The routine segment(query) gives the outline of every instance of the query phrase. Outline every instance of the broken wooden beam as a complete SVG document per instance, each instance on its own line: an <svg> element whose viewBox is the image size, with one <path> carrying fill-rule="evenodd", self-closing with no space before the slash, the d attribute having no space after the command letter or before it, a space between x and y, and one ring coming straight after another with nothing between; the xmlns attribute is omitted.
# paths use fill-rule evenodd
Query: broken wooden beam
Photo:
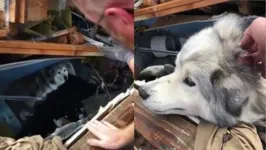
<svg viewBox="0 0 266 150"><path fill-rule="evenodd" d="M173 16L165 17L161 17L159 18L147 29L144 31L156 30L154 29L164 28L169 26L173 26L173 25L186 23L196 21L194 22L199 21L206 20L210 18L211 18L211 16L203 15L175 15Z"/></svg>
<svg viewBox="0 0 266 150"><path fill-rule="evenodd" d="M73 27L59 31L55 32L50 35L47 35L33 39L33 41L40 42L38 41L43 41L53 38L58 37L72 33L78 30L77 29L74 25Z"/></svg>
<svg viewBox="0 0 266 150"><path fill-rule="evenodd" d="M164 16L180 12L182 12L195 9L198 8L200 8L212 5L229 1L230 0L173 0L175 1L171 1L160 4L157 5L144 8L142 8L135 10L134 15L134 20L137 21L148 19L150 19L156 17Z"/></svg>
<svg viewBox="0 0 266 150"><path fill-rule="evenodd" d="M9 10L9 22L15 23L17 21L17 17L18 11L17 12L18 8L18 0L9 0L9 7L8 6ZM7 5L8 5L8 4L4 4Z"/></svg>
<svg viewBox="0 0 266 150"><path fill-rule="evenodd" d="M25 23L27 20L27 5L28 7L27 2L29 0L10 0L9 2L9 22L14 23ZM8 4L4 4L7 5L8 5Z"/></svg>
<svg viewBox="0 0 266 150"><path fill-rule="evenodd" d="M136 98L139 98L134 94L132 95L131 95L125 99L116 107L108 114L103 118L99 118L98 120L103 120L108 122L119 128L124 128L133 122L134 116L134 108L132 104ZM100 150L101 148L90 147L87 143L87 140L90 138L96 138L91 132L87 131L87 133L86 133L80 138L71 146L70 146L69 150Z"/></svg>
<svg viewBox="0 0 266 150"><path fill-rule="evenodd" d="M8 30L6 29L0 29L0 38L7 37L8 33Z"/></svg>
<svg viewBox="0 0 266 150"><path fill-rule="evenodd" d="M25 23L28 21L41 21L47 19L48 15L48 1L46 0L9 0L9 17L9 22L16 23ZM8 5L8 4L4 4L7 5Z"/></svg>
<svg viewBox="0 0 266 150"><path fill-rule="evenodd" d="M140 101L140 98L136 98L134 102L135 104L135 111L134 116L135 114L134 120L135 130L138 132L146 139L155 147L159 149L165 149L186 150L190 150L194 149L194 146L196 131L197 126L188 121L183 118L183 117L175 115L160 116L155 114L151 112L146 108L143 105Z"/></svg>
<svg viewBox="0 0 266 150"><path fill-rule="evenodd" d="M103 56L103 55L96 46L90 45L92 46L86 45L78 45L58 44L41 42L35 43L36 42L16 41L6 41L0 40L0 54L22 54L41 55L45 55L64 56Z"/></svg>
<svg viewBox="0 0 266 150"><path fill-rule="evenodd" d="M28 5L26 4L28 4L28 0L19 0L18 11L18 17L17 19L18 23L22 23L22 24L26 23L27 19L27 12L28 8L27 10Z"/></svg>
<svg viewBox="0 0 266 150"><path fill-rule="evenodd" d="M28 0L27 15L27 21L39 21L46 20L48 16L48 0Z"/></svg>

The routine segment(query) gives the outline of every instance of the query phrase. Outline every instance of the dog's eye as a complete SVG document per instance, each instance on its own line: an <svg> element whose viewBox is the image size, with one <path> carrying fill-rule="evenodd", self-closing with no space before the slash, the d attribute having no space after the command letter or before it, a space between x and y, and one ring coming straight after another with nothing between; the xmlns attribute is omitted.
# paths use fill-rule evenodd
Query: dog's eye
<svg viewBox="0 0 266 150"><path fill-rule="evenodd" d="M59 75L61 72L58 72Z"/></svg>
<svg viewBox="0 0 266 150"><path fill-rule="evenodd" d="M184 79L186 80L182 81L186 84L191 87L196 85L192 80L192 79L188 77Z"/></svg>

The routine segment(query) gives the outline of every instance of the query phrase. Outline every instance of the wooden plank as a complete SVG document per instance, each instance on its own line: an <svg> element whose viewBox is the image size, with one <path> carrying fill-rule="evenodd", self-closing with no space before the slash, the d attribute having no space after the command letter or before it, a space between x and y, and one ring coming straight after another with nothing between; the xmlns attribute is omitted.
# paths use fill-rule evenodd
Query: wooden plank
<svg viewBox="0 0 266 150"><path fill-rule="evenodd" d="M35 41L45 41L45 40L53 38L58 37L69 34L70 33L72 33L78 30L77 29L74 25L73 27L66 29L53 33L51 34L53 35L49 35L34 39L32 40Z"/></svg>
<svg viewBox="0 0 266 150"><path fill-rule="evenodd" d="M1 0L0 3L0 11L4 12L5 4L5 0Z"/></svg>
<svg viewBox="0 0 266 150"><path fill-rule="evenodd" d="M48 11L48 0L28 0L28 4L27 17L27 21L41 21L47 19L48 15L47 13Z"/></svg>
<svg viewBox="0 0 266 150"><path fill-rule="evenodd" d="M2 38L3 37L7 37L8 33L8 30L6 29L0 29L0 37Z"/></svg>
<svg viewBox="0 0 266 150"><path fill-rule="evenodd" d="M145 139L141 134L136 131L135 130L134 137L134 145L136 149L137 150L156 150L159 148L156 148Z"/></svg>
<svg viewBox="0 0 266 150"><path fill-rule="evenodd" d="M243 14L247 15L251 14L250 2L247 0L242 0L244 1L239 1L240 5L239 3L239 12Z"/></svg>
<svg viewBox="0 0 266 150"><path fill-rule="evenodd" d="M144 13L143 9L148 9L146 8L140 9L135 11L134 15L134 20L137 21L148 19L156 17L164 16L180 12L182 12L195 9L212 5L229 1L230 0L201 0L203 1L198 1L193 3L189 3L181 6L173 7L167 9L161 10L157 8L161 5L163 4L157 5L156 9L154 5L149 11L145 11ZM168 3L170 3L169 1Z"/></svg>
<svg viewBox="0 0 266 150"><path fill-rule="evenodd" d="M9 3L9 22L15 23L17 21L18 7L18 0L10 0Z"/></svg>
<svg viewBox="0 0 266 150"><path fill-rule="evenodd" d="M5 19L5 15L3 11L0 11L0 29L2 29L6 26Z"/></svg>
<svg viewBox="0 0 266 150"><path fill-rule="evenodd" d="M173 16L169 17L171 18L162 17L156 20L156 22L151 25L146 31L152 30L165 27L167 26L171 26L177 24L188 23L186 22L196 21L205 20L211 18L211 16L199 15L177 15Z"/></svg>
<svg viewBox="0 0 266 150"><path fill-rule="evenodd" d="M183 118L179 116L175 115L163 116L156 115L149 111L144 107L140 101L140 99L137 99L134 101L135 105L135 111L134 116L135 114L134 123L136 132L137 131L142 135L155 147L159 149L165 149L186 150L190 150L194 149L195 136L196 132L196 126L193 124L187 121Z"/></svg>
<svg viewBox="0 0 266 150"><path fill-rule="evenodd" d="M22 41L1 41L0 39L0 53L3 54L24 54L41 55L45 55L74 56L103 56L103 55L99 50L98 48L94 46L80 45L57 44L49 43L38 43Z"/></svg>
<svg viewBox="0 0 266 150"><path fill-rule="evenodd" d="M19 4L18 8L19 6L18 11L18 22L21 23L26 23L27 19L27 0L19 0Z"/></svg>
<svg viewBox="0 0 266 150"><path fill-rule="evenodd" d="M132 95L128 97L115 108L106 116L102 119L98 119L101 120L103 120L108 122L119 128L124 128L133 122L134 116L134 108L132 104L137 97L136 95ZM69 150L98 150L102 148L96 148L90 147L87 143L87 139L90 138L96 138L92 133L88 131L85 135L80 138L74 145L69 148Z"/></svg>
<svg viewBox="0 0 266 150"><path fill-rule="evenodd" d="M134 14L135 16L139 16L152 13L155 12L156 12L169 9L172 8L177 7L188 4L200 1L202 0L174 0L169 2L168 2L157 5L156 5L149 7L144 8L135 10Z"/></svg>

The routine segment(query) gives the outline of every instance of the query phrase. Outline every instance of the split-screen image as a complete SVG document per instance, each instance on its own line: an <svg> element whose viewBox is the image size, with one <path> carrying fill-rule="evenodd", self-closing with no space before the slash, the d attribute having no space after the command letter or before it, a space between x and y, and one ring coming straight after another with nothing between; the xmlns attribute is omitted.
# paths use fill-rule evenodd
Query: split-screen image
<svg viewBox="0 0 266 150"><path fill-rule="evenodd" d="M265 59L266 43L266 10L265 1L261 0L129 0L0 0L0 150L188 150L261 150L266 148L266 79Z"/></svg>

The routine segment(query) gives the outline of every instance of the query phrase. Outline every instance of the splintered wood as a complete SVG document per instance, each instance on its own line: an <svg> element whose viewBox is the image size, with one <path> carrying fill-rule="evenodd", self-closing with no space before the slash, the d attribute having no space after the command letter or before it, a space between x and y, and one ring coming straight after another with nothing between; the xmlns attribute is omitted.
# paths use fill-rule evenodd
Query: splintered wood
<svg viewBox="0 0 266 150"><path fill-rule="evenodd" d="M10 0L9 3L9 8L8 6L9 14L9 22L16 23L25 23L27 20L27 7L28 1L26 0Z"/></svg>
<svg viewBox="0 0 266 150"><path fill-rule="evenodd" d="M136 21L148 19L156 17L164 16L180 12L182 12L198 8L200 8L216 4L229 1L230 0L175 0L171 1L156 5L148 7L137 9L134 13L134 20Z"/></svg>
<svg viewBox="0 0 266 150"><path fill-rule="evenodd" d="M48 9L48 0L28 0L28 7L27 14L28 20L26 21L40 21L46 19L47 19L48 15L47 13Z"/></svg>
<svg viewBox="0 0 266 150"><path fill-rule="evenodd" d="M108 122L119 128L124 128L133 122L134 116L134 108L132 104L136 98L138 98L139 97L134 94L128 97L115 108L107 115L102 119L98 119L101 120L103 120ZM87 143L87 140L90 138L97 138L89 131L79 139L78 140L75 144L70 147L69 150L100 150L101 148L90 147Z"/></svg>
<svg viewBox="0 0 266 150"><path fill-rule="evenodd" d="M96 46L82 45L77 45L59 44L40 42L36 43L32 42L20 41L1 41L0 39L0 54L23 54L40 55L67 56L103 56L103 55Z"/></svg>
<svg viewBox="0 0 266 150"><path fill-rule="evenodd" d="M48 11L48 1L46 0L9 0L9 8L8 6L9 14L9 22L16 23L25 23L28 21L41 21L45 19L47 19L48 15L47 13ZM3 3L0 3L1 5L2 7ZM4 5L6 5L5 3Z"/></svg>
<svg viewBox="0 0 266 150"><path fill-rule="evenodd" d="M165 149L186 150L190 150L194 149L194 145L196 132L196 126L193 124L187 121L183 118L179 116L175 115L176 116L159 116L154 114L149 111L141 104L140 99L135 99L134 103L135 103L134 121L135 129L140 134L155 147L158 149Z"/></svg>

